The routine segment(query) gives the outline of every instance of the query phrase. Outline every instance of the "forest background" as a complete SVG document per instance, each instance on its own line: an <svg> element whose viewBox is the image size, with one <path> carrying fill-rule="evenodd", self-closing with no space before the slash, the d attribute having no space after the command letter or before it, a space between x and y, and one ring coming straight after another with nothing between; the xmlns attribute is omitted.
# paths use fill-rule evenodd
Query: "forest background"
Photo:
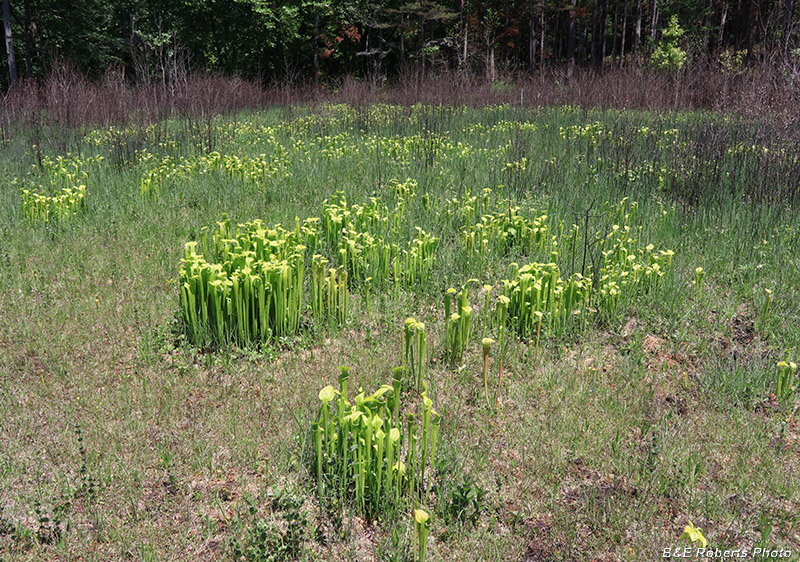
<svg viewBox="0 0 800 562"><path fill-rule="evenodd" d="M483 84L494 99L473 101L509 101L525 104L571 103L634 106L711 107L738 102L742 107L759 110L764 104L786 108L794 106L800 81L800 11L797 0L538 0L419 2L396 0L291 1L245 0L73 0L3 0L8 72L0 73L0 84L6 89L20 81L29 85L23 96L47 107L45 81L63 98L80 82L159 87L169 96L181 91L185 97L236 106L263 103L264 91L303 85L277 102L341 93L343 86L391 87L411 98L385 101L459 102L452 79ZM437 91L430 81L444 76L445 100L430 99ZM84 119L88 103L83 99L71 119ZM209 78L236 77L244 82L210 84ZM201 75L207 79L187 94L187 83ZM526 97L520 81L537 79ZM209 87L221 94L216 101L209 101Z"/></svg>

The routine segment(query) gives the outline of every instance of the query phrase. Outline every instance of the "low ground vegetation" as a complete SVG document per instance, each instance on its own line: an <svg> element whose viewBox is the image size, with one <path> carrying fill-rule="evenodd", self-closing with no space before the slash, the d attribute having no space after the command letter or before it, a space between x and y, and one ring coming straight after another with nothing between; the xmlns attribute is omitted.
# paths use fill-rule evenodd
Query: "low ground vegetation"
<svg viewBox="0 0 800 562"><path fill-rule="evenodd" d="M0 556L9 560L125 559L138 560L650 560L698 535L712 548L800 549L800 437L796 365L800 335L800 159L773 117L558 108L321 105L250 112L198 122L175 118L135 129L105 127L84 131L69 153L44 154L21 134L1 147L7 178L0 196L0 346Z"/></svg>

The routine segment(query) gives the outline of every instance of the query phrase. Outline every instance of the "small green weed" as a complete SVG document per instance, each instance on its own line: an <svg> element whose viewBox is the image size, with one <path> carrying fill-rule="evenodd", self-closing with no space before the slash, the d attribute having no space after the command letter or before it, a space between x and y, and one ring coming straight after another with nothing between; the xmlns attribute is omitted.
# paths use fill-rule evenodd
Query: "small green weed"
<svg viewBox="0 0 800 562"><path fill-rule="evenodd" d="M251 562L282 562L296 559L301 555L307 527L307 511L303 509L304 498L282 490L278 492L271 502L272 513L281 521L280 525L275 517L258 517L258 510L254 502L250 502L249 509L250 524L242 539L237 535L232 538L230 546L233 559Z"/></svg>

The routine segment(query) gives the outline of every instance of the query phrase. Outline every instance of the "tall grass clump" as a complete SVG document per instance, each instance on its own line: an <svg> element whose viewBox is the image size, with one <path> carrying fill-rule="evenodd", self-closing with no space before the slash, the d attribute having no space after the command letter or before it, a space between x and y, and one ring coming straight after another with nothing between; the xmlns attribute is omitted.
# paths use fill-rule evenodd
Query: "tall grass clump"
<svg viewBox="0 0 800 562"><path fill-rule="evenodd" d="M151 153L143 151L138 155L146 169L140 180L140 194L143 199L158 199L164 186L172 185L179 180L189 180L211 175L237 180L257 186L263 186L268 179L275 177L286 179L290 177L288 151L276 142L272 142L273 153L254 156L231 154L223 154L217 151L198 157L176 159L171 156L165 156L159 160Z"/></svg>

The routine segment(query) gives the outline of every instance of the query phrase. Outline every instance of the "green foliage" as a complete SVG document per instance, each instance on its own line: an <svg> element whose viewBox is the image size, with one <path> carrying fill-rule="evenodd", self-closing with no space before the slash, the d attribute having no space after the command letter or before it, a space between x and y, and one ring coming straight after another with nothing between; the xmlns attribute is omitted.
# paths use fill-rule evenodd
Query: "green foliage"
<svg viewBox="0 0 800 562"><path fill-rule="evenodd" d="M30 220L40 222L47 222L63 220L75 214L84 207L86 188L83 184L73 188L63 188L60 194L49 196L26 189L21 189L21 204L24 215Z"/></svg>
<svg viewBox="0 0 800 562"><path fill-rule="evenodd" d="M35 537L39 544L48 545L60 543L71 527L72 498L68 495L62 494L58 496L54 495L44 502L38 499L34 501L33 506L36 517L37 527L35 533Z"/></svg>
<svg viewBox="0 0 800 562"><path fill-rule="evenodd" d="M170 157L165 157L159 162L154 162L155 158L150 152L142 153L141 165L151 167L144 174L140 183L140 192L143 199L159 199L163 186L181 180L206 176L213 174L249 183L256 186L263 186L266 180L275 177L287 179L290 175L287 169L288 154L281 152L280 147L273 146L269 159L264 153L257 157L240 156L215 152L197 158L184 158L177 161Z"/></svg>
<svg viewBox="0 0 800 562"><path fill-rule="evenodd" d="M695 276L694 285L698 290L702 289L705 272L702 267L697 267L695 270Z"/></svg>
<svg viewBox="0 0 800 562"><path fill-rule="evenodd" d="M684 533L678 538L684 540L691 545L697 543L704 548L707 546L708 542L702 533L701 529L695 527L690 520L689 523L685 528Z"/></svg>
<svg viewBox="0 0 800 562"><path fill-rule="evenodd" d="M82 498L89 503L94 502L97 498L101 491L100 489L101 483L99 478L90 471L88 453L84 441L82 427L76 423L75 430L81 462L79 470L79 482L73 496L77 498Z"/></svg>
<svg viewBox="0 0 800 562"><path fill-rule="evenodd" d="M534 210L532 219L520 213L520 207L514 207L508 202L505 210L506 201L500 201L496 206L501 210L483 215L478 223L474 225L466 225L463 229L463 239L466 252L471 255L477 255L483 263L489 253L502 256L514 249L529 254L542 251L546 246L549 240L546 214L537 215Z"/></svg>
<svg viewBox="0 0 800 562"><path fill-rule="evenodd" d="M679 43L681 38L685 32L680 26L677 15L673 15L670 20L667 28L663 30L661 40L656 46L651 56L651 63L654 68L662 72L670 73L674 73L680 70L685 64L687 57L686 51L681 48Z"/></svg>
<svg viewBox="0 0 800 562"><path fill-rule="evenodd" d="M175 0L170 2L111 0L77 0L68 5L56 0L32 0L19 4L12 2L10 21L21 75L41 77L65 61L95 78L110 69L122 76L175 89L182 87L188 72L196 71L235 75L266 82L314 80L333 85L342 77L398 76L412 65L437 72L455 63L460 71L484 76L496 61L498 73L491 72L492 94L512 99L517 89L513 80L496 77L521 66L533 69L538 62L557 67L578 54L577 65L595 62L598 41L609 42L607 53L619 53L622 46L630 47L635 35L631 25L600 34L577 34L577 51L569 53L563 38L570 28L589 29L605 15L601 3L589 4L566 18L559 4L491 1L458 3L404 0L345 0L330 2L318 0L219 0L210 3L197 0ZM747 5L709 5L696 1L669 6L679 12L664 32L666 40L658 45L652 59L654 66L669 73L681 67L686 56L673 37L681 28L690 30L688 39L698 43L702 35L707 53L733 53L720 61L723 72L740 72L738 45L754 43L751 54L792 52L791 10L765 9L764 30L749 16ZM730 23L719 32L717 41L707 41L724 13ZM521 33L531 21L541 22L540 33ZM642 36L652 35L648 26L658 18L643 17ZM476 44L469 37L482 37Z"/></svg>
<svg viewBox="0 0 800 562"><path fill-rule="evenodd" d="M653 244L643 246L637 239L631 223L635 220L638 204L625 199L616 204L607 206L604 216L614 222L605 234L599 231L594 234L591 244L594 254L593 263L584 267L587 276L577 272L565 279L556 260L564 261L563 251L571 247L573 268L581 228L575 224L568 230L562 225L558 237L553 237L550 263L510 264L510 277L503 280L503 296L508 300L500 305L497 315L507 318L513 328L521 337L526 338L536 335L537 345L543 326L552 332L566 328L583 327L592 315L600 311L613 318L625 309L623 304L659 285L672 264L674 252L670 250L656 250ZM585 233L584 257L588 248L589 233Z"/></svg>
<svg viewBox="0 0 800 562"><path fill-rule="evenodd" d="M368 277L377 287L385 287L391 280L395 287L413 287L428 281L432 273L439 239L417 226L413 228L417 235L410 240L407 233L410 225L407 213L407 197L416 197L416 191L406 192L406 184L395 184L397 203L392 211L375 197L371 197L368 203L349 206L342 192L337 192L331 200L324 200L321 221L323 234L331 249L335 249L340 264L345 268L354 282L364 282Z"/></svg>
<svg viewBox="0 0 800 562"><path fill-rule="evenodd" d="M721 52L718 58L718 62L723 71L727 74L736 75L741 75L744 71L744 61L747 55L747 50L742 50L726 49Z"/></svg>
<svg viewBox="0 0 800 562"><path fill-rule="evenodd" d="M130 514L130 540L112 536L112 550L147 559L184 557L187 545L168 531L188 523L192 543L210 549L236 534L241 556L268 557L290 541L281 510L262 497L251 520L237 522L237 507L254 486L269 489L303 471L299 459L309 458L309 474L316 474L316 431L309 432L308 384L338 356L357 361L365 401L380 384L380 364L402 362L402 323L411 310L438 353L423 361L429 398L446 411L447 451L463 460L457 471L424 468L424 488L434 488L438 497L417 500L404 485L399 505L382 508L374 526L357 513L355 443L367 428L348 431L350 477L339 478L325 454L320 456L319 505L312 506L320 543L313 544L307 525L296 558L355 558L373 542L387 546L375 559L411 557L414 503L436 509L430 524L432 558L496 560L539 556L517 540L522 533L534 543L559 548L564 558L601 557L609 552L636 558L679 535L687 513L695 520L727 524L738 508L729 498L747 488L765 499L776 543L787 544L796 487L784 474L794 452L774 437L780 419L788 444L795 419L770 396L778 388L775 349L791 349L797 340L798 216L778 178L789 178L796 153L767 118L755 125L733 116L556 109L315 106L265 112L211 122L220 154L259 157L271 133L286 152L291 181L272 177L265 186L223 173L196 174L165 183L159 201L140 201L139 182L150 161L90 170L91 213L64 226L57 241L20 215L17 189L4 190L0 279L5 290L0 338L4 342L2 403L8 440L0 450L7 534L0 541L13 558L91 558L120 510ZM233 278L238 254L248 247L236 223L263 216L265 232L283 223L288 234L265 236L278 262L289 252L303 253L304 275L299 331L314 323L337 323L341 303L327 306L332 269L339 289L349 285L348 331L301 354L278 348L268 356L228 348L209 354L152 334L167 333L178 302L176 251L188 238L209 266L230 264ZM375 282L370 318L362 318L361 282L338 257L339 244L358 230L407 250L419 227L439 239L432 273L418 284L395 283L391 262L383 286ZM541 313L542 356L521 342L502 279L513 281L512 263L532 264L533 286L554 266L565 286L576 272L591 282L591 297L572 318L575 333L550 328L557 306L533 312L526 339L536 337ZM508 200L528 224L548 210L546 243L488 246L484 265L464 246L462 234L488 216L507 217ZM440 360L445 343L441 296L452 284L451 309L458 305L461 282L474 276L492 288L471 289L472 330L457 372ZM422 408L410 370L421 357L416 348L397 378L400 413L380 416L405 434L400 455L408 476L408 413L414 413L418 466L421 462ZM502 408L484 409L478 396L481 338L495 338L489 359L493 376L508 341L508 399ZM523 194L501 186L507 141L528 130L535 155L527 161L537 188ZM163 156L179 161L206 139L187 119L162 125ZM58 514L60 539L37 545L33 498L40 498L43 528L54 519L60 483L77 491L69 515ZM322 201L338 190L347 193L348 229L331 244L322 227ZM758 326L766 287L773 287L768 339L730 324L739 307ZM132 132L89 132L80 150L107 155ZM587 226L577 205L591 199L618 202L622 190L633 190L640 205L595 205ZM633 552L619 551L619 531L641 523L642 514L666 524L628 538ZM95 425L81 455L70 427L58 431L64 418ZM485 499L458 479L469 470L483 487L502 492L488 514ZM98 465L114 477L112 491L89 503ZM225 214L232 216L218 244L202 226ZM41 442L54 445L41 474L28 462L41 457ZM593 131L565 140L558 131L589 123ZM672 185L694 184L700 196L683 199ZM368 507L377 466L368 469L364 495ZM597 289L617 283L616 303ZM239 337L236 320L221 331L232 340ZM145 136L145 151L156 154L159 140ZM336 394L331 386L328 414L337 417ZM716 168L719 178L703 183L705 168ZM36 151L28 149L21 165L36 163ZM686 431L686 421L702 423L703 431ZM352 261L369 272L371 257ZM660 248L675 248L673 263ZM765 191L749 191L750 178ZM528 518L528 506L544 518ZM708 270L698 281L697 264Z"/></svg>
<svg viewBox="0 0 800 562"><path fill-rule="evenodd" d="M511 264L511 279L504 280L504 294L509 300L508 314L515 329L520 336L529 337L534 331L538 334L543 316L553 330L585 313L590 294L591 282L577 274L565 282L562 278L558 266L554 263L543 264L537 263L527 264L521 267L516 264Z"/></svg>
<svg viewBox="0 0 800 562"><path fill-rule="evenodd" d="M274 497L270 506L273 513L279 517L283 524L279 525L272 517L258 517L258 510L254 504L250 504L251 521L243 538L235 536L231 539L231 552L234 559L249 562L287 562L298 559L301 554L307 526L307 511L302 509L305 502L303 498L281 489Z"/></svg>
<svg viewBox="0 0 800 562"><path fill-rule="evenodd" d="M453 486L447 499L446 510L445 512L448 518L457 521L470 523L475 525L485 508L485 501L488 491L479 486L471 473L467 473Z"/></svg>
<svg viewBox="0 0 800 562"><path fill-rule="evenodd" d="M732 358L725 358L719 360L709 368L702 378L700 383L714 399L720 408L739 407L751 410L768 399L772 386L775 382L775 373L770 366L759 360L738 361Z"/></svg>
<svg viewBox="0 0 800 562"><path fill-rule="evenodd" d="M773 298L773 292L770 288L765 288L763 295L763 303L760 309L760 314L758 322L758 328L762 333L766 333L766 326Z"/></svg>

